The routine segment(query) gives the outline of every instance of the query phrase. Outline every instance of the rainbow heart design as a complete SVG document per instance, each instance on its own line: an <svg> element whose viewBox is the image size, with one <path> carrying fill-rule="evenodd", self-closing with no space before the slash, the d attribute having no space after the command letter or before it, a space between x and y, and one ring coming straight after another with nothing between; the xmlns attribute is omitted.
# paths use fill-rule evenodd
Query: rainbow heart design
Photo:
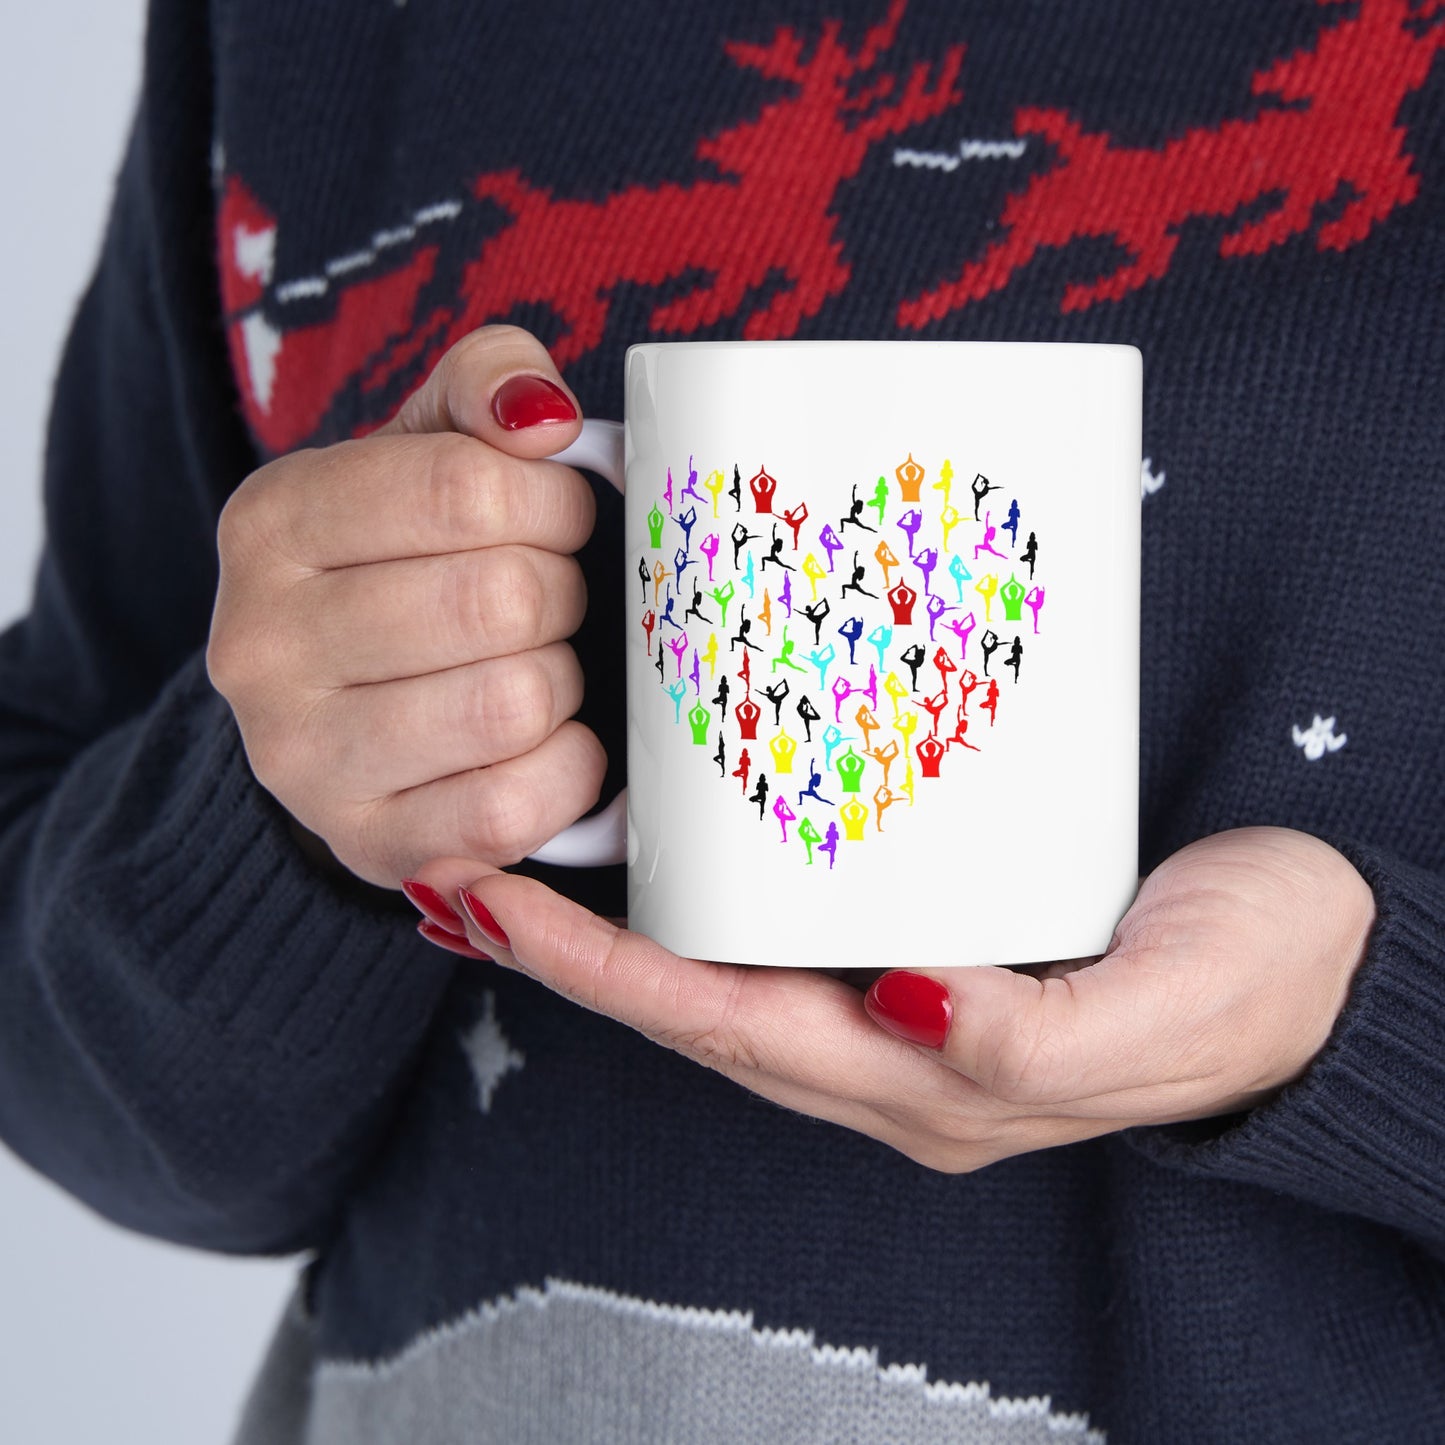
<svg viewBox="0 0 1445 1445"><path fill-rule="evenodd" d="M953 463L943 458L934 477L912 453L863 489L854 484L848 514L836 518L810 510L804 485L772 476L763 465L745 484L738 464L700 476L690 456L687 483L676 496L672 469L647 515L648 545L638 565L642 628L661 703L719 773L719 786L738 787L741 802L778 827L777 842L809 866L822 856L833 869L841 843L862 843L884 832L884 817L897 802L915 803L918 791L986 749L1004 695L1020 685L1026 637L1038 636L1046 589L1035 577L1040 547L1018 498L979 472L967 487L969 508L955 506Z"/></svg>

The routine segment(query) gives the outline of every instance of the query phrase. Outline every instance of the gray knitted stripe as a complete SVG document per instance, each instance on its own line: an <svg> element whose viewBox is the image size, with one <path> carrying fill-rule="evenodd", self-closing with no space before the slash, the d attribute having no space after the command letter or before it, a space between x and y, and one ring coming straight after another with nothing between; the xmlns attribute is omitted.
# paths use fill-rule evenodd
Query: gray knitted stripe
<svg viewBox="0 0 1445 1445"><path fill-rule="evenodd" d="M453 1445L505 1442L509 1445L782 1445L907 1445L1044 1445L1067 1441L1105 1445L1083 1416L1051 1413L1048 1398L995 1399L987 1385L929 1381L923 1365L881 1365L875 1351L819 1345L811 1332L754 1329L750 1315L657 1305L588 1286L550 1280L542 1290L524 1288L417 1339L401 1353L379 1363L314 1362L307 1324L294 1306L287 1312L255 1387L234 1445Z"/></svg>

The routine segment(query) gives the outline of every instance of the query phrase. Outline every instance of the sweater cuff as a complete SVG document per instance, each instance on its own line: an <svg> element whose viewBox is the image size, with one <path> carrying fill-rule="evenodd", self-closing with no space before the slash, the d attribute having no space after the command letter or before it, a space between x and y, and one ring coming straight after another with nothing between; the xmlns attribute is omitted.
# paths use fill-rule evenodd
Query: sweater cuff
<svg viewBox="0 0 1445 1445"><path fill-rule="evenodd" d="M1363 1216L1440 1246L1445 1242L1445 879L1367 848L1330 839L1372 886L1378 914L1362 963L1328 1042L1303 1076L1267 1104L1235 1119L1127 1130L1123 1138L1155 1161L1195 1174L1256 1184L1334 1211Z"/></svg>
<svg viewBox="0 0 1445 1445"><path fill-rule="evenodd" d="M122 822L152 815L143 835L109 839L102 821L86 846L84 910L70 920L79 934L98 917L125 920L125 949L138 986L155 991L230 1037L264 1040L276 1053L297 1058L353 1058L382 1039L415 1038L451 975L452 965L436 950L416 948L413 911L400 897L346 874L317 868L293 839L287 814L255 779L229 707L211 686L199 655L173 679L146 723L130 741L114 796L100 801L96 818Z"/></svg>

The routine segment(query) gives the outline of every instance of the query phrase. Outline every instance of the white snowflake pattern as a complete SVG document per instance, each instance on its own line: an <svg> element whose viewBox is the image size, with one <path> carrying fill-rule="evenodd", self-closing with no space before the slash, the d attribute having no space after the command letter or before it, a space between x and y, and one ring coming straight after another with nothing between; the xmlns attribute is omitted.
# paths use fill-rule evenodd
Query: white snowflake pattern
<svg viewBox="0 0 1445 1445"><path fill-rule="evenodd" d="M497 1087L508 1073L519 1071L525 1063L524 1055L513 1048L497 1021L495 994L489 990L483 995L483 1010L481 1016L469 1031L459 1038L467 1057L476 1083L479 1105L483 1113L489 1113Z"/></svg>
<svg viewBox="0 0 1445 1445"><path fill-rule="evenodd" d="M1294 745L1302 749L1306 760L1319 761L1327 752L1334 753L1344 746L1348 740L1346 734L1334 734L1336 719L1333 715L1325 720L1315 713L1311 726L1303 731L1297 724L1291 728Z"/></svg>

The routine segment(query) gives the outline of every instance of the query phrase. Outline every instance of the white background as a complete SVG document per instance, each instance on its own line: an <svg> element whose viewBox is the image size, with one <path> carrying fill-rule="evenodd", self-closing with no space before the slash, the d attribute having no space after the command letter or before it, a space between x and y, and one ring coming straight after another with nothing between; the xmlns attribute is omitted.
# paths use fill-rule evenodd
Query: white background
<svg viewBox="0 0 1445 1445"><path fill-rule="evenodd" d="M104 1441L197 1445L227 1441L242 1396L295 1272L290 1263L225 1260L148 1241L109 1226L0 1150L0 1440L9 1445L68 1445ZM138 82L143 5L137 0L49 0L45 5L9 6L0 61L0 186L4 219L0 242L4 327L0 397L0 623L24 611L38 541L42 425L61 340L94 257Z"/></svg>

